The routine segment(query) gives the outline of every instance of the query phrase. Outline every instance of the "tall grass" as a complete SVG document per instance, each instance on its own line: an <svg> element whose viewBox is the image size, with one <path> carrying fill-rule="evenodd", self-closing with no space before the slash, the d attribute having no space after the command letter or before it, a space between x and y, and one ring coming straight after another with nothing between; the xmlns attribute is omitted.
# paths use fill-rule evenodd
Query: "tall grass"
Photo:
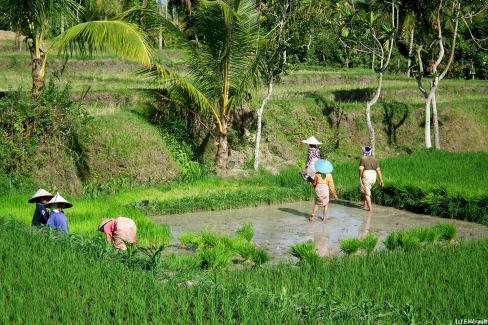
<svg viewBox="0 0 488 325"><path fill-rule="evenodd" d="M162 278L156 273L143 271L138 264L123 263L106 255L80 254L81 246L37 235L16 223L6 222L2 219L0 223L0 269L2 273L0 280L0 323L7 323L139 323L181 324L198 323L290 324L385 323L449 323L458 318L477 318L488 313L484 289L488 265L480 262L488 259L488 239L444 247L429 247L421 250L386 252L365 258L346 259L338 258L319 264L295 266L288 264L235 271L229 270L193 271L182 276L170 274ZM162 255L163 260L173 258Z"/></svg>

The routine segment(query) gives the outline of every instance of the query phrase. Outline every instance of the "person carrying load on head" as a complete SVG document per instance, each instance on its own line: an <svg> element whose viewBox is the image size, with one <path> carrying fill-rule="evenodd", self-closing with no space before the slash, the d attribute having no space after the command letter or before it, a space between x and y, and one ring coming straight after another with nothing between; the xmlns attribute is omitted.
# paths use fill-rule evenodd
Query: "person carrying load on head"
<svg viewBox="0 0 488 325"><path fill-rule="evenodd" d="M315 163L320 157L320 151L317 146L321 144L313 135L307 139L301 142L309 145L307 154L307 158L304 170L300 174L304 179L309 182L313 182L315 174Z"/></svg>
<svg viewBox="0 0 488 325"><path fill-rule="evenodd" d="M45 205L51 209L51 210L47 224L51 229L60 231L67 234L69 232L67 216L64 213L64 209L71 208L73 205L66 200L58 193Z"/></svg>
<svg viewBox="0 0 488 325"><path fill-rule="evenodd" d="M380 180L379 184L382 188L384 185L382 174L379 165L376 159L372 156L373 152L371 147L367 146L362 147L362 152L363 156L360 163L359 170L359 174L360 190L363 196L363 208L368 211L372 212L372 207L371 192L373 187L376 182L377 175Z"/></svg>
<svg viewBox="0 0 488 325"><path fill-rule="evenodd" d="M326 160L320 159L316 161L315 166L316 171L313 182L314 187L315 191L315 201L313 211L308 220L311 221L315 216L319 208L322 207L323 209L323 213L322 220L325 221L326 219L326 215L329 202L330 192L337 201L338 197L335 189L334 182L332 176L333 167L331 163Z"/></svg>
<svg viewBox="0 0 488 325"><path fill-rule="evenodd" d="M36 206L32 221L32 226L46 225L49 217L49 211L45 205L47 202L53 198L53 195L47 191L41 188L37 190L35 194L27 201L30 203L35 203Z"/></svg>
<svg viewBox="0 0 488 325"><path fill-rule="evenodd" d="M126 244L127 242L132 244L136 243L136 236L137 228L135 223L132 219L125 217L119 217L115 219L102 219L99 225L99 231L106 234L107 241L111 242L114 247L119 250L127 250Z"/></svg>

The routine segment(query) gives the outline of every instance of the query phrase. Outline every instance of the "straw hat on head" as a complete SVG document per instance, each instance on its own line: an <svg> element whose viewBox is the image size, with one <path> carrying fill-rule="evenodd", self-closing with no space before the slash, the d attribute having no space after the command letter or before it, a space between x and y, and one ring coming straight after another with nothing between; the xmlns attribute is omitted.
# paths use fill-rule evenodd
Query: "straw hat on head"
<svg viewBox="0 0 488 325"><path fill-rule="evenodd" d="M53 197L53 195L47 191L41 188L36 191L36 193L27 201L30 203L35 203L38 199L45 198L48 200L52 199Z"/></svg>
<svg viewBox="0 0 488 325"><path fill-rule="evenodd" d="M100 231L101 231L103 226L109 222L113 220L114 219L108 218L103 218L100 223L98 228L99 230Z"/></svg>
<svg viewBox="0 0 488 325"><path fill-rule="evenodd" d="M72 204L70 203L65 199L58 193L56 193L56 195L45 205L49 207L50 207L55 204L63 204L64 206L64 208L71 208L72 206Z"/></svg>
<svg viewBox="0 0 488 325"><path fill-rule="evenodd" d="M308 139L300 141L303 143L311 145L318 145L323 144L317 140L314 136L309 137Z"/></svg>

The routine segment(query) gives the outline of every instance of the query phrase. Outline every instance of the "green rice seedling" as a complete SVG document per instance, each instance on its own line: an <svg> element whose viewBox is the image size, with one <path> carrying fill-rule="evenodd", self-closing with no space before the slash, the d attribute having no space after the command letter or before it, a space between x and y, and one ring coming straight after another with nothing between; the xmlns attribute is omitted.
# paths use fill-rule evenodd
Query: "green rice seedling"
<svg viewBox="0 0 488 325"><path fill-rule="evenodd" d="M197 248L203 250L215 247L219 245L219 244L223 242L223 237L224 236L220 237L216 234L208 231L202 231L199 235L199 240L201 241L201 245Z"/></svg>
<svg viewBox="0 0 488 325"><path fill-rule="evenodd" d="M445 223L441 223L435 225L431 228L434 235L437 240L445 240L449 241L453 239L455 236L457 231L455 226L453 224Z"/></svg>
<svg viewBox="0 0 488 325"><path fill-rule="evenodd" d="M242 239L242 240L235 239L234 241L233 239L232 249L243 258L246 260L251 260L255 253L256 249L256 247L252 244Z"/></svg>
<svg viewBox="0 0 488 325"><path fill-rule="evenodd" d="M199 264L202 269L208 269L221 268L227 266L232 263L233 252L226 247L218 246L207 248L200 251L197 255L197 259L199 260Z"/></svg>
<svg viewBox="0 0 488 325"><path fill-rule="evenodd" d="M362 245L362 241L356 238L349 238L351 239L346 239L340 240L340 247L341 251L348 255L349 255L356 253Z"/></svg>
<svg viewBox="0 0 488 325"><path fill-rule="evenodd" d="M178 239L181 245L186 246L191 245L197 248L202 245L202 241L201 241L199 236L193 232L189 231L190 232L186 232L179 234Z"/></svg>
<svg viewBox="0 0 488 325"><path fill-rule="evenodd" d="M417 249L421 246L421 242L419 238L413 234L409 232L401 232L400 237L400 247L406 250L412 250Z"/></svg>
<svg viewBox="0 0 488 325"><path fill-rule="evenodd" d="M366 237L361 240L360 244L360 248L365 250L369 256L372 252L373 252L375 248L378 241L378 239L376 235L372 234L368 234Z"/></svg>
<svg viewBox="0 0 488 325"><path fill-rule="evenodd" d="M313 264L317 263L320 259L320 256L316 253L315 246L313 242L306 242L302 243L298 243L293 245L289 247L289 253L293 256L299 259L300 263L307 264Z"/></svg>
<svg viewBox="0 0 488 325"><path fill-rule="evenodd" d="M427 242L428 243L432 243L436 241L436 237L434 232L432 228L422 227L417 227L409 230L408 231L411 235L417 237L421 243Z"/></svg>
<svg viewBox="0 0 488 325"><path fill-rule="evenodd" d="M394 250L400 246L400 237L399 232L391 232L387 237L383 242L383 243L388 250Z"/></svg>
<svg viewBox="0 0 488 325"><path fill-rule="evenodd" d="M267 263L269 260L270 259L268 253L263 249L258 248L256 249L255 249L252 255L252 260L255 264L256 265L261 265Z"/></svg>
<svg viewBox="0 0 488 325"><path fill-rule="evenodd" d="M252 239L254 236L254 231L253 227L251 223L246 223L240 228L236 231L236 236L239 237L243 238L249 242L253 240Z"/></svg>

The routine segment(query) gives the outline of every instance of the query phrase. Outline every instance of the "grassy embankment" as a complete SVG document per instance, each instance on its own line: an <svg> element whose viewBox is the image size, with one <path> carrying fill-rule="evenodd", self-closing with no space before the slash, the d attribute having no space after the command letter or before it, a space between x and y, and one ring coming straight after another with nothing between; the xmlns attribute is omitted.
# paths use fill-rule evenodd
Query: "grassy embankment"
<svg viewBox="0 0 488 325"><path fill-rule="evenodd" d="M420 250L387 252L366 257L338 258L312 266L305 264L297 267L288 264L275 267L262 267L240 271L218 270L202 272L194 271L184 277L169 276L162 279L155 272L144 272L129 260L108 256L104 249L94 247L83 249L83 240L52 240L18 224L0 219L0 268L2 275L0 279L0 323L70 323L75 322L94 323L213 323L278 324L289 323L326 324L349 323L452 323L456 318L477 319L488 313L484 288L486 284L487 264L479 262L488 259L488 240L483 240L444 247L432 247Z"/></svg>

